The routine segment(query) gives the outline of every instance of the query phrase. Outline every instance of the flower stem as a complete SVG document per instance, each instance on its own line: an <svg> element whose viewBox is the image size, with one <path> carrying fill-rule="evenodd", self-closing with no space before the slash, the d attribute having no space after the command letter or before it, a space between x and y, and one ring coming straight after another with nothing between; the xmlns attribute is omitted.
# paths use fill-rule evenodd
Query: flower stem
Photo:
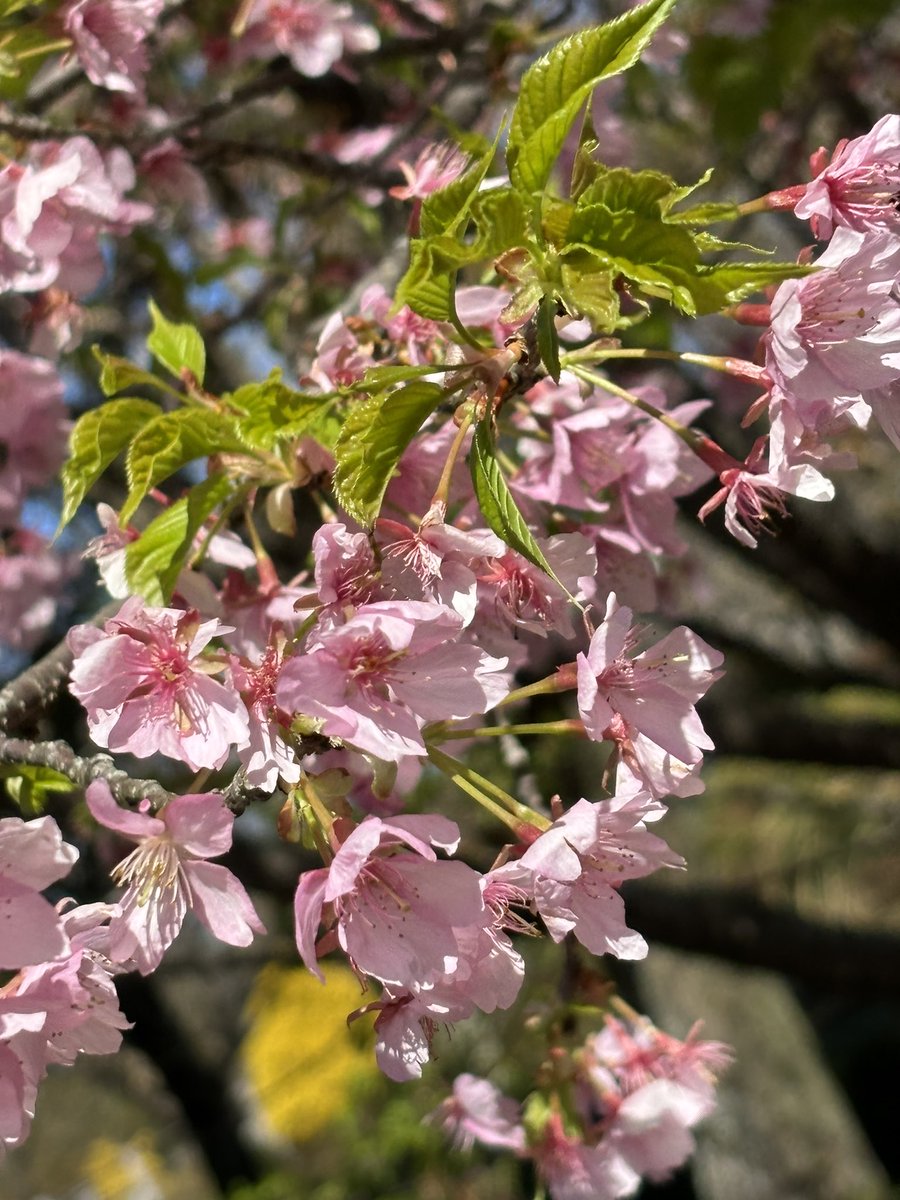
<svg viewBox="0 0 900 1200"><path fill-rule="evenodd" d="M450 728L441 735L446 740L466 739L472 737L483 737L513 735L574 734L584 734L584 728L582 722L576 719L566 719L557 721L489 726L484 726L473 729L461 728Z"/></svg>
<svg viewBox="0 0 900 1200"><path fill-rule="evenodd" d="M549 821L517 801L511 795L471 768L433 746L428 746L428 758L461 789L472 797L483 807L512 830L518 838L523 824L527 824L543 830L549 827ZM488 793L492 794L499 799L508 811L495 802Z"/></svg>
<svg viewBox="0 0 900 1200"><path fill-rule="evenodd" d="M431 507L440 504L446 509L448 502L449 493L453 470L465 441L465 437L474 420L474 411L470 406L463 416L445 462L440 479L431 501Z"/></svg>

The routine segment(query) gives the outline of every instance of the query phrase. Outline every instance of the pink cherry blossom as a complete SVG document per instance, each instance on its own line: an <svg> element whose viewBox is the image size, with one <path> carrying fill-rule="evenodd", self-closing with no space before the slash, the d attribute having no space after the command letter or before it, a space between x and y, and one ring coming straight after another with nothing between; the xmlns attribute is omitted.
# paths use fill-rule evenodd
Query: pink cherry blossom
<svg viewBox="0 0 900 1200"><path fill-rule="evenodd" d="M404 988L385 983L380 999L359 1011L376 1011L376 1060L381 1070L391 1079L401 1082L421 1077L424 1066L431 1056L433 1039L438 1026L447 1027L471 1017L477 1009L487 1013L508 1008L517 998L524 976L524 962L503 931L509 920L506 907L511 900L521 904L525 898L520 889L496 878L482 877L479 882L485 906L475 922L454 928L455 953L445 958L443 968Z"/></svg>
<svg viewBox="0 0 900 1200"><path fill-rule="evenodd" d="M596 553L588 539L581 533L568 533L535 540L554 573L555 579L511 549L506 549L486 563L479 573L481 608L483 614L517 636L526 630L543 638L553 631L565 637L573 637L572 599L583 601L593 597Z"/></svg>
<svg viewBox="0 0 900 1200"><path fill-rule="evenodd" d="M27 822L15 817L0 819L0 969L12 969L53 959L68 952L69 943L59 914L39 892L66 875L78 857L78 850L63 842L58 825L48 816Z"/></svg>
<svg viewBox="0 0 900 1200"><path fill-rule="evenodd" d="M28 529L18 529L0 543L0 641L19 649L29 650L38 645L55 618L64 583L73 576L75 565L71 557L52 550L46 539Z"/></svg>
<svg viewBox="0 0 900 1200"><path fill-rule="evenodd" d="M24 968L17 978L15 993L18 1002L29 1000L46 1008L47 1017L41 1032L47 1038L46 1062L72 1066L79 1053L104 1054L117 1052L121 1043L121 1031L130 1027L120 1010L112 977L116 970L107 953L112 921L119 915L115 905L92 904L73 908L62 915L62 923L71 944L70 954L58 960Z"/></svg>
<svg viewBox="0 0 900 1200"><path fill-rule="evenodd" d="M135 596L101 630L93 626L75 626L67 637L75 656L69 688L86 708L91 736L98 745L144 757L159 752L187 763L194 770L222 766L232 746L246 743L249 733L247 712L231 682L217 682L210 673L221 672L227 664L201 656L211 639L230 629L215 620L200 622L195 612L147 607Z"/></svg>
<svg viewBox="0 0 900 1200"><path fill-rule="evenodd" d="M865 234L839 227L824 254L817 261L815 274L782 283L771 304L771 330L765 335L767 371L775 383L785 392L805 423L805 407L828 403L837 416L872 389L884 387L900 376L900 308L893 294L900 263L900 239L890 233Z"/></svg>
<svg viewBox="0 0 900 1200"><path fill-rule="evenodd" d="M443 1101L434 1115L444 1129L448 1132L459 1149L468 1151L476 1141L484 1145L511 1150L518 1154L524 1153L526 1144L521 1109L515 1101L504 1095L488 1080L465 1073L456 1077L453 1084L452 1095Z"/></svg>
<svg viewBox="0 0 900 1200"><path fill-rule="evenodd" d="M305 649L286 661L275 695L281 709L319 720L322 731L376 757L398 762L405 755L423 755L427 752L420 730L429 721L468 717L494 706L509 689L503 670L506 661L489 657L477 647L459 642L464 620L451 609L429 603L384 601L361 606L344 625L320 628Z"/></svg>
<svg viewBox="0 0 900 1200"><path fill-rule="evenodd" d="M340 846L330 867L304 873L294 897L298 948L307 968L325 981L316 963L315 934L327 906L339 942L357 970L399 988L409 988L445 973L448 958L454 966L459 956L454 928L482 922L484 907L479 875L463 863L437 859L434 846L453 851L458 844L459 832L454 823L440 816L403 816L384 820L370 815L354 828Z"/></svg>
<svg viewBox="0 0 900 1200"><path fill-rule="evenodd" d="M827 153L823 147L812 159L813 169L819 172L806 189L794 210L796 216L811 221L816 236L824 240L831 238L835 226L843 226L861 232L877 232L886 228L897 232L900 227L900 216L897 209L897 196L900 191L900 116L890 114L881 118L867 134L849 141L841 141L826 165Z"/></svg>
<svg viewBox="0 0 900 1200"><path fill-rule="evenodd" d="M62 381L52 364L43 359L24 355L12 350L0 349L0 496L0 525L14 524L23 499L29 490L46 485L58 471L65 458L70 424L63 401Z"/></svg>
<svg viewBox="0 0 900 1200"><path fill-rule="evenodd" d="M346 54L362 53L377 49L380 39L374 27L356 18L350 5L329 0L257 0L252 8L243 43L243 54L254 57L269 57L278 54L285 54L299 73L311 77L323 76Z"/></svg>
<svg viewBox="0 0 900 1200"><path fill-rule="evenodd" d="M247 785L270 793L274 792L280 779L287 784L296 784L302 775L301 768L289 740L289 717L276 706L275 690L281 659L279 649L271 644L256 667L247 667L238 663L233 665L232 671L235 684L239 689L249 712L249 736L247 744L238 748L238 757L244 768Z"/></svg>
<svg viewBox="0 0 900 1200"><path fill-rule="evenodd" d="M414 165L402 160L398 165L406 180L405 185L392 187L388 193L396 198L406 200L422 199L450 183L465 170L467 163L466 155L456 146L451 143L433 143L423 148Z"/></svg>
<svg viewBox="0 0 900 1200"><path fill-rule="evenodd" d="M690 1129L715 1109L715 1077L731 1060L730 1050L720 1043L698 1040L696 1027L683 1042L655 1028L648 1020L636 1021L632 1028L609 1016L602 1031L588 1039L579 1060L580 1100L587 1120L601 1133L605 1144L639 1175L658 1181L666 1178L693 1152L694 1144Z"/></svg>
<svg viewBox="0 0 900 1200"><path fill-rule="evenodd" d="M315 563L315 578L318 597L322 604L339 608L352 607L380 598L377 579L378 569L370 539L364 532L352 532L343 523L334 523L321 526L313 536L312 551Z"/></svg>
<svg viewBox="0 0 900 1200"><path fill-rule="evenodd" d="M773 437L771 441L771 454L768 469L761 469L769 438L758 439L744 464L726 468L718 475L722 486L701 508L698 513L701 522L724 502L725 508L725 526L738 542L755 549L760 530L770 531L770 515L787 516L784 495L791 494L816 501L825 501L833 498L834 486L809 462L790 462L786 455L777 458L779 449L786 449L783 437L779 440Z"/></svg>
<svg viewBox="0 0 900 1200"><path fill-rule="evenodd" d="M434 601L452 608L469 626L476 612L479 569L487 572L489 559L504 554L505 546L496 535L486 530L462 530L444 522L444 506L438 505L426 514L417 530L385 518L377 520L375 530L382 557L382 577L387 585L406 597Z"/></svg>
<svg viewBox="0 0 900 1200"><path fill-rule="evenodd" d="M560 1115L552 1113L532 1151L538 1175L546 1182L552 1200L616 1200L633 1195L640 1187L640 1176L618 1155L607 1145L586 1143L582 1137L564 1129Z"/></svg>
<svg viewBox="0 0 900 1200"><path fill-rule="evenodd" d="M49 961L25 967L0 990L0 1157L4 1149L20 1144L28 1134L35 1109L38 1087L50 1064L72 1065L79 1053L104 1054L115 1052L121 1044L121 1031L129 1026L121 1013L112 979L113 967L104 951L109 919L116 910L109 905L86 905L71 910L60 919L65 936L65 950Z"/></svg>
<svg viewBox="0 0 900 1200"><path fill-rule="evenodd" d="M693 706L715 680L724 657L683 625L640 653L634 654L641 631L633 627L631 609L619 607L615 595L609 597L605 618L592 637L588 653L577 656L578 706L589 738L615 741L621 755L618 781L621 787L623 774L658 797L671 793L687 796L700 785L694 776L702 761L702 751L713 747Z"/></svg>
<svg viewBox="0 0 900 1200"><path fill-rule="evenodd" d="M192 910L216 938L233 946L249 946L254 934L266 932L242 884L226 867L205 861L226 853L231 846L234 817L219 795L208 793L173 797L155 816L149 814L146 802L137 813L117 806L105 781L96 781L87 788L86 799L92 815L102 825L137 843L137 847L111 872L116 882L127 887L120 901L121 912L110 923L108 955L115 962L134 964L143 975L154 971L180 931L187 911Z"/></svg>
<svg viewBox="0 0 900 1200"><path fill-rule="evenodd" d="M72 40L74 50L91 82L111 90L139 95L143 89L143 80L148 64L144 41L153 28L164 6L164 0L75 0L65 6L61 14L65 31Z"/></svg>
<svg viewBox="0 0 900 1200"><path fill-rule="evenodd" d="M624 904L616 889L625 880L642 877L662 866L680 866L684 863L662 840L648 831L643 820L658 814L649 795L645 793L623 800L613 800L593 804L582 798L533 843L518 860L492 871L492 878L520 887L532 899L552 938L559 942L571 931L593 954L611 953L624 960L645 958L647 945L643 937L625 926Z"/></svg>
<svg viewBox="0 0 900 1200"><path fill-rule="evenodd" d="M12 163L1 173L14 188L14 205L2 221L3 240L24 261L30 263L35 278L29 284L19 276L5 279L0 271L0 287L33 291L51 284L81 296L93 289L102 277L104 267L98 239L101 232L125 233L153 215L150 206L122 198L136 183L132 161L124 149L116 148L102 154L88 138L79 136L62 143L46 142L33 144L25 167ZM5 189L0 185L0 213L4 210L3 197Z"/></svg>

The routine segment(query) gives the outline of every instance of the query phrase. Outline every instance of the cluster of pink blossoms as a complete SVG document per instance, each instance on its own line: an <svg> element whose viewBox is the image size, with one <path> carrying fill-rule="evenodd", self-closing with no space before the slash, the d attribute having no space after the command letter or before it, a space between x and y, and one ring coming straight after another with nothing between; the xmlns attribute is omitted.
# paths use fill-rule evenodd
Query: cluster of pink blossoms
<svg viewBox="0 0 900 1200"><path fill-rule="evenodd" d="M50 1063L72 1065L78 1053L105 1054L118 1050L127 1023L120 1012L112 979L116 969L107 950L110 924L116 913L115 906L98 904L56 909L39 893L68 873L79 854L75 848L63 842L58 827L50 816L27 822L14 818L0 819L0 967L16 972L0 991L0 1154L26 1139L34 1113L38 1087Z"/></svg>
<svg viewBox="0 0 900 1200"><path fill-rule="evenodd" d="M839 145L830 157L823 148L812 156L813 182L770 194L771 208L791 208L797 217L810 220L814 234L829 244L814 262L814 273L782 283L767 306L746 306L745 315L750 322L767 326L761 341L762 367L742 364L768 391L747 413L751 421L767 406L770 426L768 437L759 440L744 464L714 450L702 455L719 476L723 488L704 506L703 515L724 502L726 525L738 540L752 547L771 513L783 513L785 494L818 501L832 499L834 488L821 469L848 465L849 455L835 451L830 442L847 429L866 427L873 415L892 442L900 448L900 312L895 291L900 262L900 220L896 201L900 184L900 116L891 114L880 119L868 134Z"/></svg>
<svg viewBox="0 0 900 1200"><path fill-rule="evenodd" d="M33 491L49 485L64 461L69 427L60 377L49 358L75 347L81 339L81 310L76 300L94 290L106 272L100 239L107 234L123 235L152 215L150 206L123 198L136 182L129 154L120 148L101 153L87 137L78 136L63 142L32 143L26 160L9 162L0 170L0 292L27 298L32 350L47 357L36 357L0 347L0 612L4 642L18 649L33 649L55 617L62 582L71 575L73 564L32 530L20 527L22 504ZM69 20L93 21L94 0L69 6Z"/></svg>
<svg viewBox="0 0 900 1200"><path fill-rule="evenodd" d="M242 885L226 867L205 861L230 849L233 817L216 794L174 797L156 817L119 808L104 782L94 782L87 790L87 803L96 821L139 844L113 871L114 879L127 887L119 902L55 907L40 893L66 875L78 857L76 848L64 842L51 816L25 822L17 818L0 818L0 969L16 972L0 990L0 1153L21 1143L28 1135L40 1084L50 1063L72 1065L79 1053L106 1054L117 1051L128 1023L119 1009L113 977L134 968L145 974L155 969L179 931L187 910L191 908L216 938L243 947L264 930Z"/></svg>
<svg viewBox="0 0 900 1200"><path fill-rule="evenodd" d="M436 1115L459 1145L466 1148L476 1142L530 1158L555 1200L616 1200L636 1194L643 1180L662 1181L687 1160L694 1147L691 1129L713 1110L715 1076L731 1059L727 1048L719 1043L698 1040L693 1030L684 1042L658 1031L646 1018L626 1023L609 1016L601 1032L590 1036L563 1067L558 1054L552 1068L567 1078L570 1110L550 1114L539 1140L529 1144L524 1121L530 1113L487 1081L468 1074L457 1077L452 1094Z"/></svg>

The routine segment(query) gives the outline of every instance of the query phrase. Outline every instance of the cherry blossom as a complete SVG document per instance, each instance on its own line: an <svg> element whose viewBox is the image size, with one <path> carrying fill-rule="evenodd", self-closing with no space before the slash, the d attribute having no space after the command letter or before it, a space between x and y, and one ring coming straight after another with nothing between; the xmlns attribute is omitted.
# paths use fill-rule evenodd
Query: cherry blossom
<svg viewBox="0 0 900 1200"><path fill-rule="evenodd" d="M2 433L0 460L0 523L7 525L14 523L27 492L48 483L65 460L69 423L63 401L62 383L53 365L44 359L24 355L12 350L0 349L0 429Z"/></svg>
<svg viewBox="0 0 900 1200"><path fill-rule="evenodd" d="M616 889L623 881L647 875L662 866L680 866L684 863L662 840L647 830L644 821L658 814L649 794L638 794L624 801L616 799L593 804L582 798L533 843L518 860L495 869L492 877L520 887L532 899L552 938L559 942L571 931L593 954L611 953L624 960L645 958L647 945L643 937L625 926L624 904Z"/></svg>
<svg viewBox="0 0 900 1200"><path fill-rule="evenodd" d="M112 979L113 967L104 952L109 920L116 910L112 906L93 904L72 909L61 918L66 947L49 961L25 967L0 989L0 1152L21 1143L27 1137L34 1114L38 1088L50 1064L72 1065L79 1053L106 1054L117 1051L121 1043L121 1032L129 1025L120 1011Z"/></svg>
<svg viewBox="0 0 900 1200"><path fill-rule="evenodd" d="M377 757L397 762L405 755L423 755L427 752L420 728L428 721L462 718L488 710L508 691L503 659L491 658L476 647L457 641L464 623L457 613L443 606L413 601L383 601L361 606L345 624L319 629L304 650L286 661L275 692L278 705L287 711L319 720L321 731Z"/></svg>
<svg viewBox="0 0 900 1200"><path fill-rule="evenodd" d="M38 645L55 619L64 583L75 573L71 557L53 552L45 538L27 529L18 529L0 543L0 641L17 649L30 650Z"/></svg>
<svg viewBox="0 0 900 1200"><path fill-rule="evenodd" d="M133 964L143 975L154 971L180 931L187 911L192 910L216 938L231 945L246 946L264 929L243 886L227 867L205 861L226 853L231 846L234 817L218 794L202 793L174 797L154 817L145 801L137 813L118 806L105 781L96 781L87 788L86 801L93 817L102 825L137 843L137 848L113 869L113 879L127 888L119 903L121 911L110 921L108 955L114 962Z"/></svg>
<svg viewBox="0 0 900 1200"><path fill-rule="evenodd" d="M466 156L455 146L449 143L433 143L423 148L413 165L403 160L398 165L406 180L405 185L392 187L389 191L396 198L406 200L422 199L450 183L464 171L467 164Z"/></svg>
<svg viewBox="0 0 900 1200"><path fill-rule="evenodd" d="M23 166L12 162L0 172L0 221L5 249L0 265L0 290L34 291L52 285L81 296L93 289L103 276L104 266L97 237L104 232L124 233L153 215L150 206L122 198L136 183L133 164L125 149L115 148L103 155L88 138L79 136L62 143L44 142L31 146L29 161Z"/></svg>
<svg viewBox="0 0 900 1200"><path fill-rule="evenodd" d="M13 969L55 958L69 951L69 943L59 914L40 892L68 873L78 856L76 848L63 842L59 828L52 817L46 816L27 822L15 817L0 819L0 968Z"/></svg>
<svg viewBox="0 0 900 1200"><path fill-rule="evenodd" d="M744 464L726 468L718 475L722 486L699 510L698 516L702 521L721 504L725 504L725 526L738 542L755 549L760 530L769 529L770 515L787 516L787 510L783 496L790 494L816 501L831 500L834 494L834 487L811 463L801 462L790 463L787 456L778 457L778 451L785 448L785 439L772 436L771 441L772 452L768 469L762 470L762 462L769 439L759 438Z"/></svg>
<svg viewBox="0 0 900 1200"><path fill-rule="evenodd" d="M588 1038L580 1060L581 1104L588 1120L598 1125L604 1141L636 1174L657 1181L667 1178L693 1152L694 1144L690 1129L711 1113L715 1105L715 1077L731 1060L730 1050L720 1043L699 1040L694 1029L684 1043L658 1030L646 1019L630 1028L610 1016L601 1032Z"/></svg>
<svg viewBox="0 0 900 1200"><path fill-rule="evenodd" d="M520 1107L515 1101L504 1095L491 1082L464 1072L454 1080L452 1095L442 1102L435 1116L460 1150L469 1150L476 1140L483 1145L507 1149L519 1154L525 1151L525 1135Z"/></svg>
<svg viewBox="0 0 900 1200"><path fill-rule="evenodd" d="M646 788L655 796L691 794L702 787L694 776L702 761L702 751L713 748L694 707L718 675L724 657L683 625L640 653L634 654L641 631L632 627L632 610L619 606L614 594L608 600L605 618L592 637L588 652L577 656L578 705L588 736L598 740L613 740L620 749L619 786L631 779L633 788Z"/></svg>
<svg viewBox="0 0 900 1200"><path fill-rule="evenodd" d="M540 1141L533 1147L533 1155L538 1174L545 1180L552 1200L617 1200L634 1194L640 1186L640 1176L606 1144L595 1145L585 1142L583 1138L564 1129L560 1116L554 1112L544 1127Z"/></svg>
<svg viewBox="0 0 900 1200"><path fill-rule="evenodd" d="M338 941L357 969L397 988L413 987L431 977L444 975L449 959L454 967L459 957L455 928L480 923L485 912L479 875L463 863L437 859L434 846L451 851L457 847L460 833L452 821L438 816L403 816L384 820L370 815L351 831L338 850L330 867L304 873L294 898L298 948L306 967L324 981L316 962L315 934L327 904L336 924Z"/></svg>
<svg viewBox="0 0 900 1200"><path fill-rule="evenodd" d="M773 380L788 396L801 418L824 402L831 405L833 414L838 416L860 400L867 391L888 385L900 375L900 308L893 293L900 259L900 239L888 232L864 234L844 227L837 229L825 253L817 261L818 271L801 279L784 281L776 293L771 306L771 329L766 335L766 367Z"/></svg>
<svg viewBox="0 0 900 1200"><path fill-rule="evenodd" d="M476 1009L486 1013L511 1007L518 995L524 976L524 962L503 930L507 922L507 903L513 895L520 904L525 898L520 889L496 878L482 877L479 882L485 906L474 923L454 928L455 954L445 959L444 968L403 989L386 983L380 1000L366 1006L363 1011L375 1010L376 1060L381 1070L397 1083L420 1077L431 1055L434 1035L439 1026L448 1027L472 1016Z"/></svg>
<svg viewBox="0 0 900 1200"><path fill-rule="evenodd" d="M900 227L896 198L900 189L900 116L890 114L881 118L867 134L849 141L845 139L838 144L829 162L825 148L820 149L811 159L813 170L818 172L794 208L795 215L811 221L816 236L824 240L830 239L836 225L862 232L877 232L889 228L896 232Z"/></svg>
<svg viewBox="0 0 900 1200"><path fill-rule="evenodd" d="M369 24L356 18L350 5L329 0L257 0L252 7L242 50L247 56L264 57L285 54L300 74L312 77L322 76L346 54L363 53L376 49L380 41L377 31Z"/></svg>
<svg viewBox="0 0 900 1200"><path fill-rule="evenodd" d="M230 629L215 619L201 622L195 612L146 606L135 596L102 629L81 625L71 629L67 638L75 656L69 688L86 707L91 736L98 745L144 757L159 752L187 763L194 770L222 766L232 746L246 743L249 733L247 712L231 682L217 682L210 673L221 672L227 664L201 656L211 639Z"/></svg>
<svg viewBox="0 0 900 1200"><path fill-rule="evenodd" d="M164 6L164 0L76 0L65 6L61 14L65 31L72 39L74 49L88 77L96 84L114 91L136 94L142 92L142 83L148 64L144 41L153 28Z"/></svg>

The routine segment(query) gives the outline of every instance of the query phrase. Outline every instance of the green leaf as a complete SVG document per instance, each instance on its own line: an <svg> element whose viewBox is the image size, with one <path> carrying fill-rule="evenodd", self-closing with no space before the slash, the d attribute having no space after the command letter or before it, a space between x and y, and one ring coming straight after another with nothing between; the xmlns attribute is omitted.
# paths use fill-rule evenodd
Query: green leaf
<svg viewBox="0 0 900 1200"><path fill-rule="evenodd" d="M413 240L410 244L410 263L396 290L394 310L406 305L421 315L433 320L444 321L450 320L452 309L451 301L454 285L456 269L447 265L446 261L437 257L432 244L421 240Z"/></svg>
<svg viewBox="0 0 900 1200"><path fill-rule="evenodd" d="M609 333L619 327L620 299L615 287L616 272L609 269L608 260L586 251L581 254L572 254L562 266L560 295L567 309L573 316L589 318L598 332Z"/></svg>
<svg viewBox="0 0 900 1200"><path fill-rule="evenodd" d="M151 300L149 306L153 327L147 339L148 348L158 361L176 377L181 378L183 369L189 370L201 386L205 375L205 350L203 341L197 329L191 325L171 323L160 311L155 302Z"/></svg>
<svg viewBox="0 0 900 1200"><path fill-rule="evenodd" d="M294 390L282 382L280 370L274 370L265 381L245 385L223 399L241 412L235 419L237 433L250 449L272 451L280 442L303 435L334 401L333 393L309 395Z"/></svg>
<svg viewBox="0 0 900 1200"><path fill-rule="evenodd" d="M700 267L697 280L691 284L697 303L697 311L700 315L717 312L727 305L734 304L753 294L792 278L798 278L812 273L816 270L815 266L803 266L795 263L773 262L739 263L730 262L706 267Z"/></svg>
<svg viewBox="0 0 900 1200"><path fill-rule="evenodd" d="M559 582L513 500L496 458L489 420L483 420L476 427L469 456L470 468L475 492L481 511L490 529L508 545L555 580Z"/></svg>
<svg viewBox="0 0 900 1200"><path fill-rule="evenodd" d="M578 147L574 156L570 180L569 193L571 201L577 201L584 190L595 178L600 165L595 157L600 145L592 120L591 105L585 107L583 115Z"/></svg>
<svg viewBox="0 0 900 1200"><path fill-rule="evenodd" d="M556 298L552 296L543 296L536 315L537 343L541 359L554 383L559 383L561 369L559 357L559 339L555 323L558 307Z"/></svg>
<svg viewBox="0 0 900 1200"><path fill-rule="evenodd" d="M499 131L495 142L481 155L479 159L448 184L427 196L422 202L419 227L422 236L426 239L434 235L455 234L467 220L472 203L477 194L495 156L497 142L500 136Z"/></svg>
<svg viewBox="0 0 900 1200"><path fill-rule="evenodd" d="M696 226L706 225L724 221L735 221L741 216L739 205L731 202L708 202L677 212L669 212L666 219L671 223Z"/></svg>
<svg viewBox="0 0 900 1200"><path fill-rule="evenodd" d="M443 392L438 384L426 382L414 382L396 391L362 401L350 410L334 449L335 458L334 487L337 498L349 515L363 525L371 525L379 513L385 491L403 451L443 398Z"/></svg>
<svg viewBox="0 0 900 1200"><path fill-rule="evenodd" d="M50 768L28 764L1 764L0 769L0 777L5 781L6 789L10 797L24 814L30 817L39 816L44 812L49 796L53 794L68 794L75 790L75 785L65 776Z"/></svg>
<svg viewBox="0 0 900 1200"><path fill-rule="evenodd" d="M599 164L593 181L582 193L578 201L578 210L600 204L612 211L630 212L638 213L658 220L677 192L675 182L667 175L651 170L633 171L625 167L609 168Z"/></svg>
<svg viewBox="0 0 900 1200"><path fill-rule="evenodd" d="M89 490L107 467L148 422L159 416L161 409L150 401L138 398L121 398L105 404L82 415L76 422L70 436L70 457L63 468L61 476L63 492L59 529L64 528L72 518Z"/></svg>
<svg viewBox="0 0 900 1200"><path fill-rule="evenodd" d="M233 496L234 484L226 475L219 473L209 477L167 508L148 524L139 538L128 545L125 552L125 575L130 588L150 604L165 605L170 599L178 577L191 552L194 538L212 512Z"/></svg>
<svg viewBox="0 0 900 1200"><path fill-rule="evenodd" d="M522 245L526 236L526 219L521 197L509 187L502 187L472 197L468 216L476 228L475 236L466 242L453 234L416 239L410 243L410 264L397 289L394 312L405 304L421 315L433 320L448 321L452 319L455 278L460 267L489 262L508 249Z"/></svg>
<svg viewBox="0 0 900 1200"><path fill-rule="evenodd" d="M391 365L369 367L361 379L350 384L349 391L362 392L371 395L384 391L392 385L426 377L435 373L435 367L432 363L418 365Z"/></svg>
<svg viewBox="0 0 900 1200"><path fill-rule="evenodd" d="M603 26L581 31L561 41L546 55L530 67L523 77L510 128L507 158L511 181L516 189L530 195L543 191L570 128L578 112L599 82L632 66L673 7L675 0L649 0Z"/></svg>
<svg viewBox="0 0 900 1200"><path fill-rule="evenodd" d="M124 358L105 353L96 345L91 349L101 367L100 382L101 391L108 397L135 386L147 386L173 394L173 390L155 375Z"/></svg>
<svg viewBox="0 0 900 1200"><path fill-rule="evenodd" d="M148 491L189 462L219 452L246 453L246 445L238 438L233 419L208 409L183 408L173 412L160 415L144 426L130 446L126 463L129 492L120 514L120 520L124 525L134 513Z"/></svg>

